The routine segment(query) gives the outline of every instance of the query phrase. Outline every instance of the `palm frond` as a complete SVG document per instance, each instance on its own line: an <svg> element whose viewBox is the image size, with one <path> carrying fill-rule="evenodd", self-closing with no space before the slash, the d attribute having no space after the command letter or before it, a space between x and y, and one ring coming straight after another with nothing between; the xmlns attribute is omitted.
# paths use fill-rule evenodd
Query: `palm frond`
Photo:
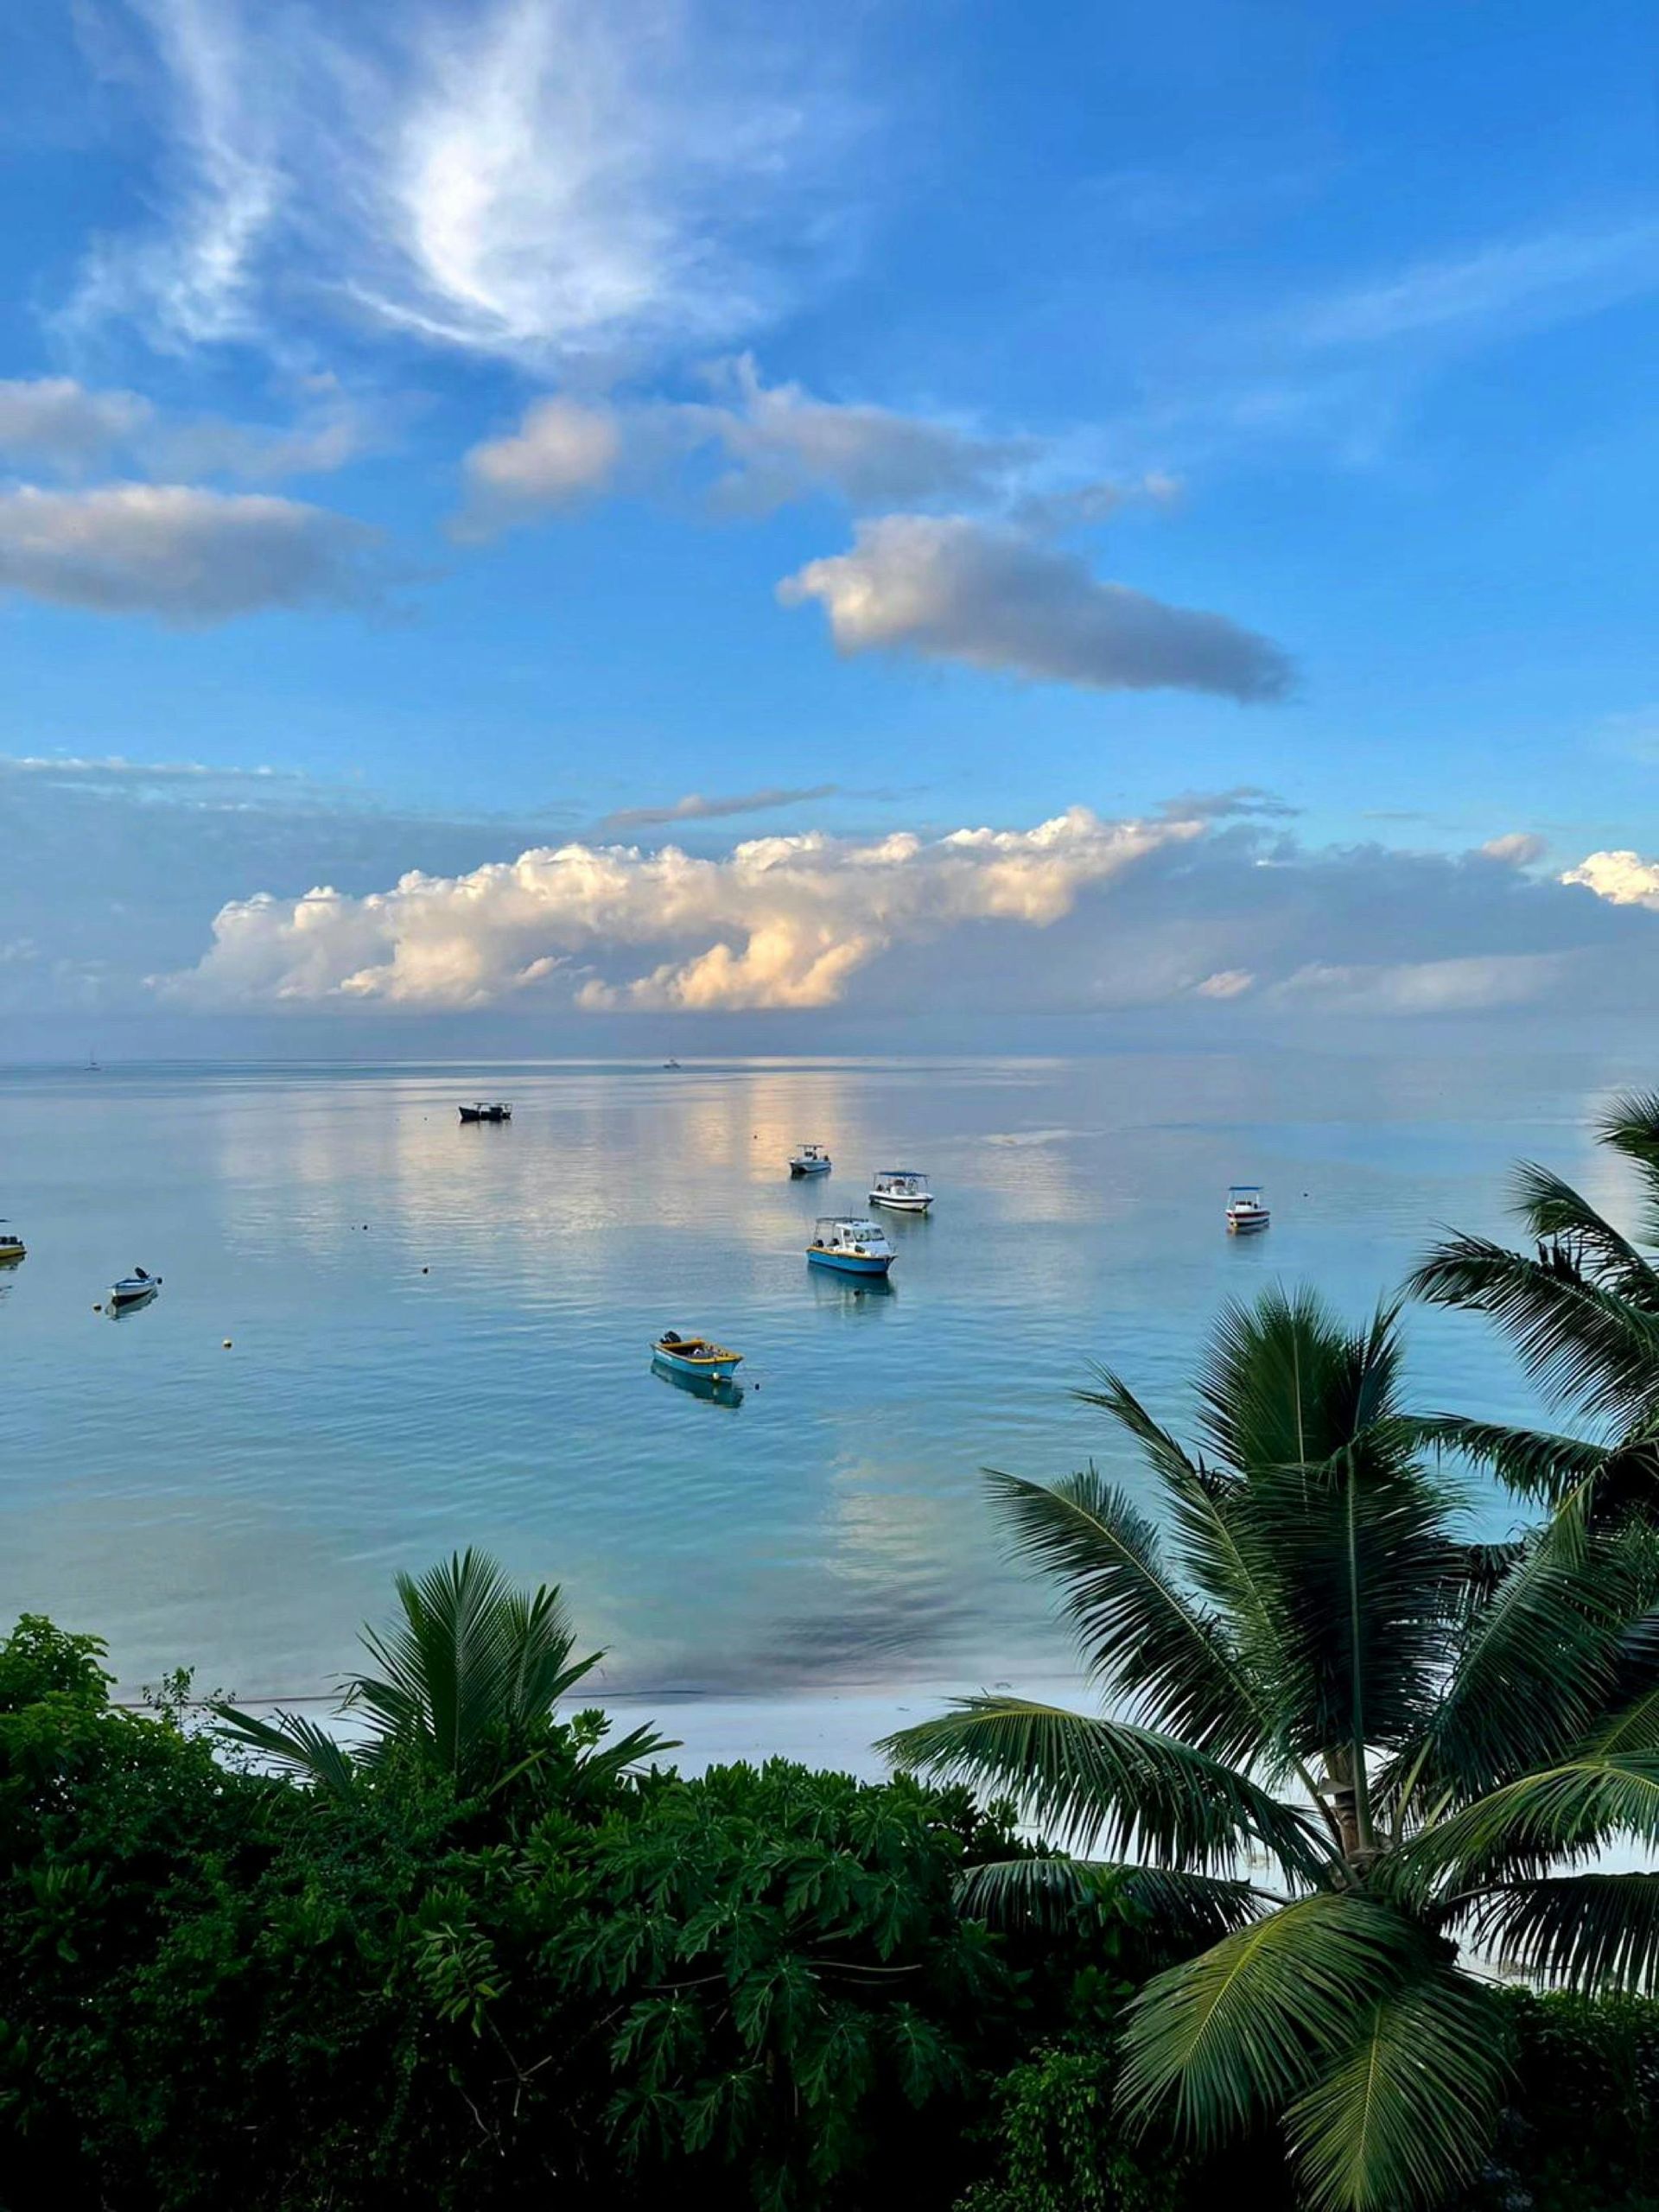
<svg viewBox="0 0 1659 2212"><path fill-rule="evenodd" d="M1612 1987L1651 1995L1659 1988L1659 1874L1634 1872L1586 1872L1545 1877L1505 1887L1478 1900L1468 1915L1471 1940L1502 1967L1518 1972L1535 1980L1590 1993Z"/></svg>
<svg viewBox="0 0 1659 2212"><path fill-rule="evenodd" d="M1600 1711L1615 1679L1620 1634L1628 1614L1628 1592L1610 1546L1588 1538L1576 1502L1569 1501L1541 1531L1534 1535L1483 1605L1474 1609L1454 1673L1423 1738L1416 1765L1435 1787L1463 1798L1488 1789L1494 1781L1558 1756L1576 1741Z"/></svg>
<svg viewBox="0 0 1659 2212"><path fill-rule="evenodd" d="M1587 1279L1564 1246L1546 1246L1537 1258L1527 1258L1487 1239L1459 1236L1444 1240L1413 1273L1408 1284L1413 1294L1431 1302L1484 1313L1497 1322L1514 1344L1527 1370L1555 1402L1576 1407L1586 1416L1630 1420L1659 1404L1659 1319Z"/></svg>
<svg viewBox="0 0 1659 2212"><path fill-rule="evenodd" d="M1599 1140L1634 1164L1642 1178L1649 1206L1643 1230L1649 1244L1659 1244L1659 1094L1630 1092L1613 1099L1598 1128Z"/></svg>
<svg viewBox="0 0 1659 2212"><path fill-rule="evenodd" d="M1452 1968L1440 1966L1382 1995L1371 2005L1352 2047L1289 2107L1285 2127L1300 2182L1315 2212L1400 2212L1443 2202L1452 2185L1473 2177L1491 2140L1505 2080L1503 2022L1492 1993Z"/></svg>
<svg viewBox="0 0 1659 2212"><path fill-rule="evenodd" d="M1033 1825L1061 1845L1089 1855L1150 1856L1184 1872L1228 1870L1254 1840L1294 1882L1316 1882L1328 1868L1328 1857L1311 1821L1243 1775L1173 1738L1123 1722L1008 1698L983 1697L955 1701L951 1711L892 1736L878 1747L898 1765L941 1778L970 1781L995 1794L1011 1796Z"/></svg>
<svg viewBox="0 0 1659 2212"><path fill-rule="evenodd" d="M1491 1471L1514 1494L1554 1507L1586 1483L1594 1483L1605 1471L1610 1454L1610 1446L1567 1435L1480 1421L1448 1413L1421 1417L1414 1424L1420 1440L1440 1451L1453 1452Z"/></svg>
<svg viewBox="0 0 1659 2212"><path fill-rule="evenodd" d="M1274 1287L1249 1305L1233 1303L1224 1309L1214 1327L1197 1379L1203 1429L1224 1463L1249 1478L1266 1469L1323 1464L1389 1414L1400 1356L1394 1308L1382 1308L1364 1332L1350 1333L1310 1288L1290 1294Z"/></svg>
<svg viewBox="0 0 1659 2212"><path fill-rule="evenodd" d="M1077 1631L1092 1676L1116 1694L1127 1717L1163 1730L1224 1760L1242 1758L1260 1745L1266 1724L1219 1620L1192 1602L1171 1575L1153 1524L1135 1510L1125 1496L1091 1469L1050 1488L992 1470L987 1472L1019 1555L1058 1580L1066 1591L1065 1610Z"/></svg>
<svg viewBox="0 0 1659 2212"><path fill-rule="evenodd" d="M1126 1910L1160 1935L1196 1945L1207 1945L1258 1916L1262 1905L1246 1883L1126 1863L1082 1860L1063 1854L1034 1854L1022 1858L982 1864L963 1872L957 1885L957 1907L964 1915L1001 1929L1025 1927L1058 1932L1072 1925L1077 1914L1092 1909Z"/></svg>
<svg viewBox="0 0 1659 2212"><path fill-rule="evenodd" d="M1566 1245L1588 1278L1651 1313L1659 1312L1659 1275L1640 1252L1570 1185L1540 1165L1523 1161L1515 1169L1516 1211L1527 1224L1535 1240Z"/></svg>
<svg viewBox="0 0 1659 2212"><path fill-rule="evenodd" d="M1543 1873L1556 1861L1582 1861L1614 1839L1629 1838L1649 1846L1659 1840L1659 1751L1585 1752L1521 1776L1448 1814L1408 1842L1401 1854L1403 1871L1455 1893L1482 1887L1499 1879Z"/></svg>
<svg viewBox="0 0 1659 2212"><path fill-rule="evenodd" d="M256 1751L265 1764L315 1785L342 1800L358 1794L359 1772L349 1752L333 1737L306 1716L279 1713L274 1720L266 1720L227 1704L214 1704L211 1708L219 1724L215 1732L226 1741Z"/></svg>
<svg viewBox="0 0 1659 2212"><path fill-rule="evenodd" d="M1352 1891L1310 1895L1223 1939L1206 1952L1155 1977L1133 2002L1126 2017L1119 2107L1137 2130L1166 2122L1201 2147L1302 2095L1351 2049L1355 2028L1381 1997L1401 1987L1423 1964L1423 1937L1411 1922L1386 1905Z"/></svg>

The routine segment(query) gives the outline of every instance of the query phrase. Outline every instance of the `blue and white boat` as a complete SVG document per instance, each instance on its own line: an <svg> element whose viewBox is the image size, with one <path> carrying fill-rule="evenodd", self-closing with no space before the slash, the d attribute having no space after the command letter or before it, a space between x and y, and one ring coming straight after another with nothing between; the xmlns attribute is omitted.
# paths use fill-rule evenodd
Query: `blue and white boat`
<svg viewBox="0 0 1659 2212"><path fill-rule="evenodd" d="M809 1263L855 1276L885 1278L897 1255L880 1227L868 1219L825 1217L818 1219L813 1241L806 1249Z"/></svg>
<svg viewBox="0 0 1659 2212"><path fill-rule="evenodd" d="M669 1329L652 1345L653 1358L679 1374L709 1382L730 1382L743 1355L699 1336L684 1337Z"/></svg>
<svg viewBox="0 0 1659 2212"><path fill-rule="evenodd" d="M925 1173L907 1168L894 1168L876 1172L868 1197L869 1205L896 1211L925 1215L934 1200Z"/></svg>
<svg viewBox="0 0 1659 2212"><path fill-rule="evenodd" d="M149 1302L160 1290L162 1278L153 1276L142 1268L137 1268L131 1275L117 1281L111 1287L106 1296L106 1308L111 1313L119 1313Z"/></svg>
<svg viewBox="0 0 1659 2212"><path fill-rule="evenodd" d="M830 1173L832 1166L831 1159L825 1147L818 1143L803 1142L790 1158L789 1166L791 1178L812 1177Z"/></svg>
<svg viewBox="0 0 1659 2212"><path fill-rule="evenodd" d="M1236 1236L1260 1233L1269 1226L1270 1212L1264 1200L1261 1185L1236 1185L1230 1187L1225 1215L1228 1234Z"/></svg>

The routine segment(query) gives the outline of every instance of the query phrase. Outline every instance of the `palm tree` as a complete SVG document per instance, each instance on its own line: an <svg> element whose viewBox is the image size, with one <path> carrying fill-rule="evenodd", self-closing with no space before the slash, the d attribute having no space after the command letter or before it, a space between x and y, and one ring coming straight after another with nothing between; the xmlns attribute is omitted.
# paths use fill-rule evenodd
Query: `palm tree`
<svg viewBox="0 0 1659 2212"><path fill-rule="evenodd" d="M1492 2130L1506 2078L1492 1991L1458 1965L1458 1937L1541 1980L1649 1986L1659 1974L1659 1877L1582 1871L1599 1846L1618 1834L1659 1840L1659 1616L1644 1610L1658 1585L1648 1532L1598 1533L1572 1503L1504 1549L1459 1541L1459 1496L1419 1451L1397 1402L1400 1346L1393 1309L1351 1333L1310 1294L1273 1294L1223 1314L1198 1376L1199 1449L1189 1451L1109 1371L1084 1398L1103 1408L1133 1436L1156 1485L1166 1534L1091 1469L1052 1488L990 1473L1018 1553L1056 1578L1105 1710L1089 1716L1007 1697L973 1697L882 1747L904 1766L1006 1792L1060 1849L968 1877L963 1905L988 1917L1033 1918L1125 1885L1213 1934L1206 1949L1150 1981L1128 2010L1122 2045L1120 2107L1132 2127L1169 2124L1201 2148L1274 2120L1312 2203L1355 2212L1430 2203L1476 2168Z"/></svg>
<svg viewBox="0 0 1659 2212"><path fill-rule="evenodd" d="M346 1678L340 1711L363 1716L362 1739L348 1747L306 1717L281 1713L272 1723L225 1704L215 1707L223 1737L337 1796L354 1796L368 1778L407 1767L448 1778L461 1798L492 1794L543 1760L561 1739L553 1716L559 1700L604 1655L572 1659L575 1639L557 1587L540 1586L529 1595L511 1587L497 1561L470 1548L419 1577L395 1578L402 1617L385 1633L365 1627L360 1639L379 1671ZM585 1784L601 1783L674 1745L644 1726L601 1750L596 1726L578 1730L573 1745Z"/></svg>
<svg viewBox="0 0 1659 2212"><path fill-rule="evenodd" d="M1413 1274L1408 1287L1427 1300L1486 1313L1505 1332L1550 1402L1601 1431L1591 1439L1441 1414L1425 1423L1425 1434L1492 1471L1516 1493L1552 1505L1581 1489L1593 1520L1608 1526L1633 1516L1659 1524L1659 1267L1567 1182L1536 1164L1523 1161L1516 1171L1516 1211L1535 1243L1530 1256L1485 1238L1457 1234L1445 1238ZM1649 1246L1659 1246L1659 1094L1617 1098L1599 1125L1600 1141L1636 1166L1646 1201L1639 1233Z"/></svg>

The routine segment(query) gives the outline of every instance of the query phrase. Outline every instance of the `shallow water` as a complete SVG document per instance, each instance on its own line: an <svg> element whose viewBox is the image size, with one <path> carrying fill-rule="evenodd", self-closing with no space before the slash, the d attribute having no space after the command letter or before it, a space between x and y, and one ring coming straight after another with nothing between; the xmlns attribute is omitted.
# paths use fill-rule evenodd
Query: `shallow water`
<svg viewBox="0 0 1659 2212"><path fill-rule="evenodd" d="M0 1073L0 1209L28 1238L29 1258L0 1275L5 1440L0 1467L0 1616L35 1610L105 1635L124 1686L180 1663L247 1698L319 1694L352 1659L357 1623L385 1611L391 1573L475 1542L524 1576L563 1581L612 1691L772 1696L972 1688L1052 1677L1070 1663L1044 1592L1002 1564L977 1471L983 1463L1052 1478L1095 1458L1134 1484L1141 1478L1099 1414L1067 1396L1101 1358L1179 1424L1195 1347L1220 1301L1275 1278L1310 1277L1356 1313L1398 1279L1438 1222L1500 1232L1504 1171L1517 1154L1541 1156L1616 1205L1619 1192L1589 1127L1618 1071L1564 1061L1343 1060L1135 1054L1072 1061L342 1068L149 1068ZM899 1255L886 1296L808 1269L803 1250L818 1211L864 1211L869 1170L896 1161L931 1170L939 1196L932 1218L887 1220ZM1423 1311L1409 1319L1417 1402L1514 1414L1528 1404L1508 1357L1477 1324ZM709 1331L746 1352L741 1404L709 1403L652 1371L648 1341L665 1325ZM1223 1235L1225 1185L1247 1175L1267 1184L1274 1225L1255 1240ZM115 1321L92 1309L112 1279L138 1263L165 1278L152 1305ZM825 1141L837 1162L830 1181L791 1183L784 1162L800 1138ZM510 1127L461 1127L456 1100L511 1096Z"/></svg>

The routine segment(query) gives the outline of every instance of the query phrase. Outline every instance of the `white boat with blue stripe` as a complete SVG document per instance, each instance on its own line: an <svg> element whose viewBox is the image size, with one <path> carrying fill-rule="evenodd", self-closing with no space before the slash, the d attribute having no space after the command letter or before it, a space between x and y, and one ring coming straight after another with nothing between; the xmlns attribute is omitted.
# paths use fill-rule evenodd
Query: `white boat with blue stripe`
<svg viewBox="0 0 1659 2212"><path fill-rule="evenodd" d="M826 1217L817 1220L814 1239L806 1249L809 1263L855 1276L870 1277L886 1276L897 1255L880 1225L868 1219Z"/></svg>
<svg viewBox="0 0 1659 2212"><path fill-rule="evenodd" d="M823 1145L816 1142L802 1142L790 1159L789 1166L791 1178L814 1177L830 1173L832 1166L830 1155Z"/></svg>

